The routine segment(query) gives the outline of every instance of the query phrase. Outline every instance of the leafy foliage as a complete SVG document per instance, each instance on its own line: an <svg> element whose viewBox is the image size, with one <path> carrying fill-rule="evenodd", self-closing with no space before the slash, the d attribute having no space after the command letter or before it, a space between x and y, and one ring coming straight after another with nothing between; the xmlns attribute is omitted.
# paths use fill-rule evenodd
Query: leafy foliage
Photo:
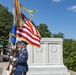
<svg viewBox="0 0 76 75"><path fill-rule="evenodd" d="M0 43L1 43L5 46L3 47L4 53L6 53L5 44L7 45L7 44L9 37L9 32L11 29L12 17L12 13L8 11L8 8L3 6L0 4Z"/></svg>
<svg viewBox="0 0 76 75"><path fill-rule="evenodd" d="M45 24L39 24L41 25L37 26L37 28L39 31L42 37L52 37L52 35L50 31L48 30L48 26Z"/></svg>
<svg viewBox="0 0 76 75"><path fill-rule="evenodd" d="M75 68L76 64L76 40L70 39L64 39L63 45L63 49L64 51L63 50L64 58L64 63L68 68L70 70L76 71L76 66Z"/></svg>
<svg viewBox="0 0 76 75"><path fill-rule="evenodd" d="M58 33L53 34L52 36L55 38L64 38L64 34L60 32L61 33L56 34Z"/></svg>

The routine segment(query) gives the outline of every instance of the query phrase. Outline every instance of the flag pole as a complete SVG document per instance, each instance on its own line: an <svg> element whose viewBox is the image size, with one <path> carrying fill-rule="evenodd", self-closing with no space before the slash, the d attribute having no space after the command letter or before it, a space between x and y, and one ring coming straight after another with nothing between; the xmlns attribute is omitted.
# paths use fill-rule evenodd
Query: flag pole
<svg viewBox="0 0 76 75"><path fill-rule="evenodd" d="M20 8L20 4L19 0L14 0L14 16L15 26L18 27L23 25L22 20Z"/></svg>

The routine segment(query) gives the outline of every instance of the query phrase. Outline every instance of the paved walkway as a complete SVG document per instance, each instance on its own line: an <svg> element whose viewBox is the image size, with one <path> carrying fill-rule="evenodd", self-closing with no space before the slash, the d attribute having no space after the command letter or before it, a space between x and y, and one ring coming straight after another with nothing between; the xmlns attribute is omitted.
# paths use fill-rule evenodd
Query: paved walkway
<svg viewBox="0 0 76 75"><path fill-rule="evenodd" d="M8 62L0 62L0 75L6 75L6 69L8 65Z"/></svg>
<svg viewBox="0 0 76 75"><path fill-rule="evenodd" d="M3 67L0 67L0 75L2 75L3 71Z"/></svg>
<svg viewBox="0 0 76 75"><path fill-rule="evenodd" d="M6 75L6 69L8 65L8 62L0 62L0 75ZM71 75L76 75L76 72L70 71Z"/></svg>
<svg viewBox="0 0 76 75"><path fill-rule="evenodd" d="M71 75L76 75L76 72L70 71Z"/></svg>

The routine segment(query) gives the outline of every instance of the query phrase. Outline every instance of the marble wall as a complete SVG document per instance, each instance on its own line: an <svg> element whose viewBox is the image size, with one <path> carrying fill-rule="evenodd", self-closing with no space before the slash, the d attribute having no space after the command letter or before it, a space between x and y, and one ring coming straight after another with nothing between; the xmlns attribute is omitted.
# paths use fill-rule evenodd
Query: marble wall
<svg viewBox="0 0 76 75"><path fill-rule="evenodd" d="M31 64L31 63L38 64L63 64L63 48L62 47L63 43L63 39L59 38L42 38L41 43L41 47L39 48L29 45L28 44L27 50L28 48L29 58L28 63Z"/></svg>

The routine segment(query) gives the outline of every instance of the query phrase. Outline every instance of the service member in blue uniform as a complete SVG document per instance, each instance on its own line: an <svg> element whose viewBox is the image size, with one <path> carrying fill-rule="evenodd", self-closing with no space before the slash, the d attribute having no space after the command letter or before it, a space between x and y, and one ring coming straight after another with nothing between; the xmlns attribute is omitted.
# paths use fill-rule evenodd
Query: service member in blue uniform
<svg viewBox="0 0 76 75"><path fill-rule="evenodd" d="M18 41L16 44L16 48L12 48L12 45L10 45L9 57L10 59L8 60L12 60L13 58L14 52L15 54L16 49L19 50L21 49L21 41Z"/></svg>
<svg viewBox="0 0 76 75"><path fill-rule="evenodd" d="M28 70L28 66L27 62L28 58L28 52L26 48L27 44L25 41L21 41L22 47L21 45L21 50L19 50L18 54L16 59L13 60L16 61L16 66L14 71L14 75L26 75L26 74Z"/></svg>
<svg viewBox="0 0 76 75"><path fill-rule="evenodd" d="M22 41L18 41L17 44L18 51L19 50L21 50L21 45L22 47L21 42Z"/></svg>

